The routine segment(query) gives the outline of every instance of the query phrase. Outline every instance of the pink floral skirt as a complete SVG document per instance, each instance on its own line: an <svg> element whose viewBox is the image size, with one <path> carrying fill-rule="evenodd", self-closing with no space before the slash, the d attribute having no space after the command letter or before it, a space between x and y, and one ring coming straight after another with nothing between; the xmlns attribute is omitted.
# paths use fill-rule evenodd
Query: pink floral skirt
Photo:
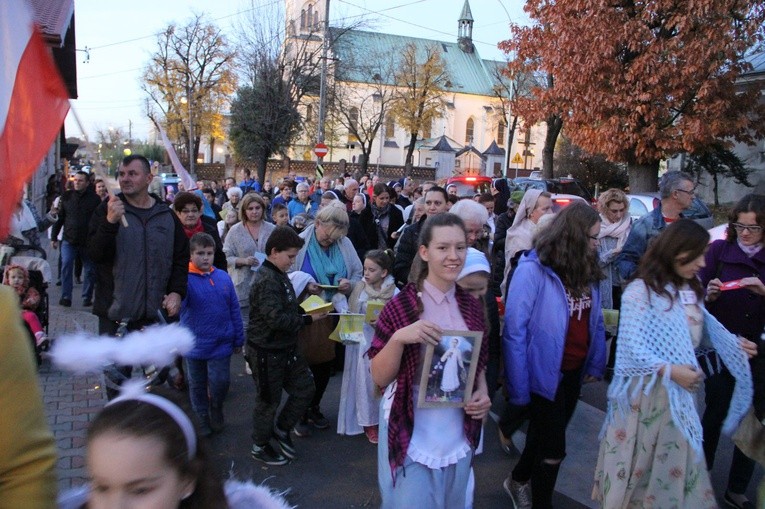
<svg viewBox="0 0 765 509"><path fill-rule="evenodd" d="M672 421L667 392L658 380L648 395L643 394L642 389L629 414L624 416L614 408L613 422L607 429L600 446L592 497L608 509L625 508L718 508L703 456L697 463L696 455L681 432ZM633 385L628 391L632 395Z"/></svg>

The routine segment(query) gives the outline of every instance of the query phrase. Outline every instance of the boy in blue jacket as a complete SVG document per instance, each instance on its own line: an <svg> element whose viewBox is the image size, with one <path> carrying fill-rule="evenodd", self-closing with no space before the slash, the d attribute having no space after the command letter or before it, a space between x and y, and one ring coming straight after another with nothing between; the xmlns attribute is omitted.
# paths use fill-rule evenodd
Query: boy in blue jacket
<svg viewBox="0 0 765 509"><path fill-rule="evenodd" d="M222 430L224 425L223 406L230 384L230 361L232 354L240 352L244 341L243 325L237 297L231 278L226 272L213 267L215 240L207 233L195 233L190 240L190 258L187 293L182 302L180 318L181 324L189 328L196 337L195 347L183 357L192 408L200 420L201 435L208 435Z"/></svg>

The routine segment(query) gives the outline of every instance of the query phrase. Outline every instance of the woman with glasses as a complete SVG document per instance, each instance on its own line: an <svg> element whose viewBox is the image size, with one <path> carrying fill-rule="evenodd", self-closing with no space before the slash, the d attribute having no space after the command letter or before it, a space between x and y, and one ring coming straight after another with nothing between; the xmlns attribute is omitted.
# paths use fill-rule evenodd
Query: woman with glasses
<svg viewBox="0 0 765 509"><path fill-rule="evenodd" d="M765 224L765 196L750 194L743 197L730 212L726 239L713 241L705 255L706 267L699 272L699 277L706 290L707 309L730 331L757 343L760 354L752 362L754 382L762 378L760 367L765 363L765 345L759 345L765 322L765 251L763 247L763 228ZM722 424L727 413L735 382L727 367L718 360L714 352L704 352L706 359L699 359L708 376L705 383L706 407L702 421L704 436L704 450L708 469L712 469ZM736 508L752 507L744 494L752 477L755 462L747 457L736 447L734 451L724 500L728 506ZM754 406L761 421L765 408L764 393L755 392L755 402L763 402Z"/></svg>
<svg viewBox="0 0 765 509"><path fill-rule="evenodd" d="M215 248L213 264L215 268L226 271L228 266L226 257L223 251L223 244L220 238L217 225L213 219L203 215L202 199L196 194L191 192L181 192L177 194L172 206L175 212L183 226L184 232L189 239L196 233L202 232L211 235L215 242Z"/></svg>
<svg viewBox="0 0 765 509"><path fill-rule="evenodd" d="M347 237L349 225L349 218L344 204L337 200L332 200L317 213L314 223L306 228L299 236L305 240L305 246L298 252L293 269L311 275L318 284L326 287L322 296L325 301L329 301L338 293L349 296L354 284L363 278L363 266L352 243ZM308 412L294 430L297 436L308 436L310 432L309 423L319 430L329 428L329 422L320 411L320 403L329 381L335 356L335 343L328 338L335 324L330 320L316 321L301 331L300 336L308 341L302 341L303 353L313 374L316 390Z"/></svg>
<svg viewBox="0 0 765 509"><path fill-rule="evenodd" d="M602 277L597 254L600 218L597 212L584 202L576 202L563 209L536 237L531 251L522 256L511 280L509 292L513 297L513 304L506 307L503 346L505 373L510 403L518 407L527 407L530 419L524 452L503 486L517 508L552 508L552 497L561 463L566 454L566 427L574 412L583 382L597 381L604 375L606 355L603 315L601 311L599 282Z"/></svg>

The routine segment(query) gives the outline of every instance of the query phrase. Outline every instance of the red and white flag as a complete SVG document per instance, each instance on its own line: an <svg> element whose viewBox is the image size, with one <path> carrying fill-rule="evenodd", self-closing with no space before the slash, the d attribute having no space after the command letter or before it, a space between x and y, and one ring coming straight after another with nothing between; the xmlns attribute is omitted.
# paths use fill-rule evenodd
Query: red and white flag
<svg viewBox="0 0 765 509"><path fill-rule="evenodd" d="M69 108L68 93L55 65L51 54L34 23L32 12L26 0L1 0L0 5L0 240L7 235L11 215L15 208L24 185L34 173L59 133Z"/></svg>
<svg viewBox="0 0 765 509"><path fill-rule="evenodd" d="M197 189L196 182L181 163L173 146L169 139L167 134L160 123L154 123L159 130L163 143L176 173L179 177L183 186L186 191L191 191Z"/></svg>

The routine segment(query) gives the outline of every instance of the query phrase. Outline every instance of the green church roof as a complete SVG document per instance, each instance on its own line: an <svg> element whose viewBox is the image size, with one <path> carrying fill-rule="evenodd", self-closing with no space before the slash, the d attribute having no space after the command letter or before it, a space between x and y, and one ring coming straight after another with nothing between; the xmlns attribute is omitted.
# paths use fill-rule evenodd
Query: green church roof
<svg viewBox="0 0 765 509"><path fill-rule="evenodd" d="M336 59L336 77L343 81L374 84L377 80L384 84L394 85L393 73L373 70L387 67L382 62L389 61L388 69L395 68L405 47L412 43L415 47L419 60L423 60L428 47L433 47L439 52L445 64L451 86L448 91L468 94L492 96L493 79L489 68L475 50L471 53L466 53L461 50L457 42L445 42L413 37L358 30L349 30L331 29L334 42L332 50Z"/></svg>

